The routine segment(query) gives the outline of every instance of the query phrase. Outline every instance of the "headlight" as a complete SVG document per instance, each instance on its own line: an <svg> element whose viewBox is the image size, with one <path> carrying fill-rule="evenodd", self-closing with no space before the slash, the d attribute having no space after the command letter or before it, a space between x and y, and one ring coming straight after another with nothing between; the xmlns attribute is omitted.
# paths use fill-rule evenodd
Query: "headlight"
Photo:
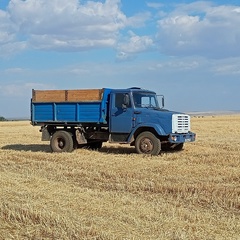
<svg viewBox="0 0 240 240"><path fill-rule="evenodd" d="M172 141L176 142L177 140L177 136L173 136L171 137Z"/></svg>

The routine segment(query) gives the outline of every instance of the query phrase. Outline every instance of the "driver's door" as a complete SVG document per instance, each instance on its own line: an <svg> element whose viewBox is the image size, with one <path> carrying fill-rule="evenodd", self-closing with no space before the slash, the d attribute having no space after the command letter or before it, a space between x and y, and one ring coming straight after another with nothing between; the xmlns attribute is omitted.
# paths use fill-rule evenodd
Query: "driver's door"
<svg viewBox="0 0 240 240"><path fill-rule="evenodd" d="M133 123L133 110L132 105L129 94L128 93L120 92L122 93L116 92L118 93L112 93L111 96L110 120L110 133L130 133L132 129Z"/></svg>

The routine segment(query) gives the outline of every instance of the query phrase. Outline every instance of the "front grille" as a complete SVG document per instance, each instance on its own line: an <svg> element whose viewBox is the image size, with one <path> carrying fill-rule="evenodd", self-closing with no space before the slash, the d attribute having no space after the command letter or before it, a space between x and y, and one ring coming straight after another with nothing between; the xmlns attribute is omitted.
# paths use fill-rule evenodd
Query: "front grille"
<svg viewBox="0 0 240 240"><path fill-rule="evenodd" d="M172 133L186 133L190 131L190 116L185 114L173 114L172 117Z"/></svg>

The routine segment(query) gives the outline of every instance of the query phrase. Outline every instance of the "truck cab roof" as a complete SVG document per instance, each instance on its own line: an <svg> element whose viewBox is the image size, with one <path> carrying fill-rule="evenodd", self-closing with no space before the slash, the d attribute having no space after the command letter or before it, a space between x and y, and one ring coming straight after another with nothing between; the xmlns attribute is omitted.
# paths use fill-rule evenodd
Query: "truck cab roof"
<svg viewBox="0 0 240 240"><path fill-rule="evenodd" d="M112 92L145 92L155 94L157 94L153 91L152 91L145 89L137 87L130 87L132 88L122 89L111 89Z"/></svg>

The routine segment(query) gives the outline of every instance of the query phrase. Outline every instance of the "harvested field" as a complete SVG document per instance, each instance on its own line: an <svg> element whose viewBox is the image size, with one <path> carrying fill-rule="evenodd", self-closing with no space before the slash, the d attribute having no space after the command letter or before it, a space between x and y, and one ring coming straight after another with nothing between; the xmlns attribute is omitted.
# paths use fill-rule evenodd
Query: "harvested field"
<svg viewBox="0 0 240 240"><path fill-rule="evenodd" d="M123 145L115 145L105 144L100 151L92 151L84 149L78 149L71 153L51 153L49 143L40 141L41 137L38 127L32 127L28 121L12 122L0 122L0 239L133 239L169 239L173 240L188 239L240 239L240 114L231 116L199 117L192 118L192 131L197 132L197 142L186 144L183 151L173 153L169 152L156 156L146 156L136 154L134 148Z"/></svg>

